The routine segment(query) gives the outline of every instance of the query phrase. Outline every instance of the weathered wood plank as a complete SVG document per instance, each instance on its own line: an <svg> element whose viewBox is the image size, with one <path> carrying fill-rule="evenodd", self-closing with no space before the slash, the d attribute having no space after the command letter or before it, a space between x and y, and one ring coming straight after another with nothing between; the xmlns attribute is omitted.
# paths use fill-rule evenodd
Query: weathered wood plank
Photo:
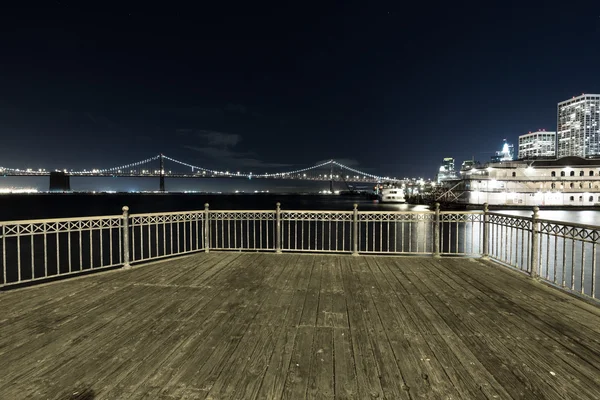
<svg viewBox="0 0 600 400"><path fill-rule="evenodd" d="M600 343L600 327L589 318L590 314L600 318L600 307L595 307L558 290L553 289L542 283L534 280L522 277L520 273L486 261L474 260L466 265L484 265L488 268L478 268L475 272L480 276L484 276L489 280L496 283L498 289L510 290L510 295L523 300L530 299L525 302L545 313L548 317L557 316L559 320L567 322L567 326L571 326L587 335L586 340L593 340ZM509 292L502 292L504 296Z"/></svg>
<svg viewBox="0 0 600 400"><path fill-rule="evenodd" d="M394 308L395 314L404 330L404 334L411 347L415 349L420 362L408 364L405 368L416 368L420 367L429 376L436 377L440 369L444 372L456 390L466 398L488 398L484 392L490 392L489 385L486 381L477 381L470 372L475 363L469 362L463 365L464 360L458 358L440 335L436 334L435 329L427 319L410 304L410 295L395 277L391 269L402 268L409 268L413 260L409 259L405 260L378 259L377 263L382 273L381 276L389 286L390 290L389 294L391 299L390 303ZM442 376L432 379L432 383L445 380ZM419 376L411 378L411 382L418 381ZM437 384L436 386L436 390L442 390Z"/></svg>
<svg viewBox="0 0 600 400"><path fill-rule="evenodd" d="M458 277L454 277L447 275L449 271L437 263L432 263L433 273L428 274L432 281L437 280L438 293L440 297L469 328L474 334L487 338L494 337L501 341L508 348L516 362L517 368L521 368L541 386L551 388L559 394L561 398L568 398L574 393L592 395L586 390L593 384L600 387L600 372L585 361L570 365L574 358L559 351L560 343L550 340L545 331L539 331L528 322L533 317L528 314L522 315L504 312L501 305L491 304L485 293L476 291L471 285L460 286L459 282L465 282ZM578 380L565 379L572 376L581 376ZM457 291L462 292L463 296L454 295ZM491 314L488 310L498 310ZM589 383L582 382L583 387L580 383L580 379Z"/></svg>
<svg viewBox="0 0 600 400"><path fill-rule="evenodd" d="M385 329L396 358L397 365L404 378L406 387L410 390L410 395L419 398L444 398L448 397L459 398L459 393L455 388L442 365L434 355L430 347L416 331L417 329L407 312L401 307L402 301L395 301L396 294L392 289L386 279L385 275L380 268L379 263L384 263L386 259L367 259L367 263L373 276L373 280L367 283L372 286L371 295L381 316L381 321ZM483 397L481 393L467 391L471 398Z"/></svg>
<svg viewBox="0 0 600 400"><path fill-rule="evenodd" d="M463 382L467 380L475 383L482 392L489 398L506 398L511 397L503 386L496 380L496 371L492 368L488 369L478 358L479 353L478 349L473 349L458 336L446 324L432 305L427 301L427 297L417 289L411 279L410 270L414 265L404 260L391 258L387 270L394 278L394 287L402 289L404 293L403 298L405 307L414 321L420 324L420 328L428 343L437 346L434 353L448 358L455 357L459 360L470 376L460 378ZM517 398L523 396L513 390ZM436 343L438 338L442 339L442 343ZM501 374L508 373L501 370ZM513 375L508 372L509 377Z"/></svg>
<svg viewBox="0 0 600 400"><path fill-rule="evenodd" d="M225 362L238 345L250 322L267 295L260 287L267 281L276 279L282 271L274 271L275 265L261 264L261 255L257 254L251 257L251 261L234 277L224 282L221 291L236 293L230 303L219 306L219 311L230 316L231 322L218 324L194 350L194 355L190 361L196 368L188 368L179 376L168 383L167 388L171 387L175 396L184 397L192 394L196 397L201 398L205 397L224 367Z"/></svg>
<svg viewBox="0 0 600 400"><path fill-rule="evenodd" d="M373 353L379 374L379 379L385 398L389 398L400 399L404 398L408 399L411 397L409 393L411 389L406 383L405 379L398 367L395 354L381 320L385 318L389 318L388 315L380 315L380 311L376 306L371 295L374 283L372 277L372 273L367 264L367 258L355 258L352 271L352 275L357 285L352 292L358 303L363 310L363 318L370 340Z"/></svg>
<svg viewBox="0 0 600 400"><path fill-rule="evenodd" d="M367 327L363 317L365 311L358 300L356 295L361 290L360 286L353 277L352 269L355 268L354 259L348 258L344 258L342 262L342 272L344 289L347 294L346 298L349 323L352 334L352 340L353 352L355 363L355 371L359 398L383 397L383 390L379 378L379 373Z"/></svg>
<svg viewBox="0 0 600 400"><path fill-rule="evenodd" d="M557 391L546 382L540 381L533 370L538 369L541 365L533 365L529 367L526 363L535 363L536 360L526 357L514 350L513 346L498 333L498 328L493 319L489 318L485 313L481 313L469 302L462 303L459 312L453 307L456 297L456 290L452 291L454 295L447 295L447 287L438 283L439 278L432 274L427 265L434 261L418 261L423 268L412 268L414 276L412 281L421 292L427 291L436 294L429 297L429 302L437 309L445 323L458 335L474 349L478 350L478 358L484 365L488 365L488 370L493 371L492 365L507 367L513 376L506 374L494 374L506 386L510 384L516 389L512 394L519 392L519 387L523 387L536 398L557 399L563 398L564 394ZM471 324L471 318L477 319L476 327ZM484 349L488 350L487 355L481 354ZM460 288L458 292L463 292L464 288Z"/></svg>
<svg viewBox="0 0 600 400"><path fill-rule="evenodd" d="M456 311L464 315L465 321L470 323L472 329L480 329L490 326L490 331L481 330L483 337L489 337L497 332L503 333L504 343L507 348L512 349L513 358L517 363L527 369L527 375L538 378L540 387L550 387L560 393L561 398L566 398L572 393L592 395L588 388L600 388L600 370L594 366L600 359L600 355L584 348L575 353L563 350L565 343L557 338L553 339L552 329L540 329L535 322L539 320L539 314L532 313L527 311L514 302L509 303L508 308L487 295L490 289L486 286L482 288L485 292L477 288L477 284L469 284L464 289L464 293L474 293L468 304L457 297ZM474 319L471 312L465 314L464 309L469 305L478 305L481 311L477 311L479 318ZM429 274L432 279L446 277L442 267L437 268L434 274ZM574 355L581 354L579 362L575 362ZM572 376L579 376L578 380L566 379ZM489 313L490 309L498 312ZM471 279L465 276L465 280Z"/></svg>
<svg viewBox="0 0 600 400"><path fill-rule="evenodd" d="M335 394L334 383L333 338L333 329L328 327L317 327L312 350L312 358L310 364L310 370L308 378L308 387L306 397L308 399L333 399Z"/></svg>
<svg viewBox="0 0 600 400"><path fill-rule="evenodd" d="M334 366L335 388L335 399L359 399L357 385L355 364L353 350L351 340L351 333L349 329L336 328L333 330L334 352Z"/></svg>
<svg viewBox="0 0 600 400"><path fill-rule="evenodd" d="M287 377L295 366L291 361L295 347L296 338L306 299L309 284L316 257L303 255L298 258L296 266L301 272L291 283L291 287L295 292L290 305L285 321L283 325L285 328L277 340L260 388L256 398L261 399L265 398L272 399L282 398L286 384Z"/></svg>
<svg viewBox="0 0 600 400"><path fill-rule="evenodd" d="M306 292L305 299L300 319L291 359L287 373L283 394L283 398L288 399L294 399L306 397L311 361L313 357L313 342L317 317L321 280L322 267L323 265L322 256L316 256L312 262L313 264Z"/></svg>
<svg viewBox="0 0 600 400"><path fill-rule="evenodd" d="M514 276L508 281L497 281L489 277L476 262L470 262L474 269L467 269L462 265L453 265L453 272L463 277L472 288L477 288L488 297L493 299L497 305L502 307L505 312L514 313L523 312L535 318L528 318L527 322L554 339L561 343L571 351L586 360L600 370L600 358L593 356L600 354L600 336L592 333L582 325L572 322L564 313L553 310L553 306L556 302L550 297L545 302L543 298L533 300L526 296L520 288L516 287L514 280L522 277ZM554 290L544 286L532 284L528 291L533 292L537 291L543 293ZM580 318L592 321L600 321L600 316L596 317L595 313L582 314ZM504 279L501 274L496 276Z"/></svg>
<svg viewBox="0 0 600 400"><path fill-rule="evenodd" d="M246 369L257 346L262 345L263 338L268 337L274 326L282 319L279 304L283 294L283 288L290 274L290 264L294 259L290 257L281 258L281 263L276 263L262 286L271 290L261 290L260 294L265 296L251 322L248 326L237 346L225 364L224 368L215 380L208 393L207 398L212 399L235 398L236 389L240 390L240 383L247 373ZM263 265L278 259L264 259ZM246 313L251 311L246 309Z"/></svg>
<svg viewBox="0 0 600 400"><path fill-rule="evenodd" d="M278 339L285 334L285 330L291 315L290 310L293 304L293 299L296 291L293 288L294 283L298 278L302 270L298 265L299 256L284 258L286 264L287 272L281 275L285 275L285 281L280 287L280 298L274 303L270 304L268 308L263 309L266 320L262 322L260 317L257 318L259 326L258 341L253 352L249 357L249 361L240 381L236 385L234 394L235 398L246 399L255 399L271 361Z"/></svg>
<svg viewBox="0 0 600 400"><path fill-rule="evenodd" d="M333 272L333 266L335 262L335 257L323 257L321 260L322 271L319 292L318 311L317 313L316 326L321 327L333 327L335 323L335 319L333 313L333 298L332 296L333 292L332 288L334 279Z"/></svg>

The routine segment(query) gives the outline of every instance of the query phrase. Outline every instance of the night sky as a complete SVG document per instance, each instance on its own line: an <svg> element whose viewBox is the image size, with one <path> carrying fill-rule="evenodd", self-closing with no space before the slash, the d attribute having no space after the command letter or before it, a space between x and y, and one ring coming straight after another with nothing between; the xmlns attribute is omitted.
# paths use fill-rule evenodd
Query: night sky
<svg viewBox="0 0 600 400"><path fill-rule="evenodd" d="M422 2L403 7L404 2L320 2L311 7L303 2L281 2L262 7L223 2L184 7L165 2L159 7L123 2L116 3L96 2L83 9L76 1L49 1L46 8L3 8L0 14L0 164L7 167L100 168L116 166L161 153L206 168L270 172L301 168L332 157L362 170L384 175L434 177L444 156L457 158L457 168L464 159L489 160L505 138L516 145L518 135L541 128L556 129L556 104L575 95L600 92L600 2L540 2L530 6L502 1L497 8L478 2L462 6L452 2Z"/></svg>

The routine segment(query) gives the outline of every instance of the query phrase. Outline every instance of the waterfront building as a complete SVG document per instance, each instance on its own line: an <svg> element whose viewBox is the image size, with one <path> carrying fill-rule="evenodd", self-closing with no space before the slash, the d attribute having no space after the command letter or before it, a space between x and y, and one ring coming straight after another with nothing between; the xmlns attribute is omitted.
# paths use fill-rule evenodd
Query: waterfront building
<svg viewBox="0 0 600 400"><path fill-rule="evenodd" d="M600 156L600 95L596 94L581 94L583 95L558 103L557 111L556 154L558 158L573 156L584 157L584 158Z"/></svg>
<svg viewBox="0 0 600 400"><path fill-rule="evenodd" d="M518 159L554 158L556 155L555 149L556 145L556 132L553 132L542 130L531 132L519 136L518 149Z"/></svg>
<svg viewBox="0 0 600 400"><path fill-rule="evenodd" d="M487 203L491 205L514 206L600 206L600 159L586 159L579 157L565 157L557 160L521 160L487 164L467 169L461 170L461 183L454 188L454 202L464 204L480 204Z"/></svg>
<svg viewBox="0 0 600 400"><path fill-rule="evenodd" d="M454 158L448 157L443 159L443 163L440 167L436 179L437 183L440 184L446 181L450 181L459 179L457 172L455 169L455 162Z"/></svg>

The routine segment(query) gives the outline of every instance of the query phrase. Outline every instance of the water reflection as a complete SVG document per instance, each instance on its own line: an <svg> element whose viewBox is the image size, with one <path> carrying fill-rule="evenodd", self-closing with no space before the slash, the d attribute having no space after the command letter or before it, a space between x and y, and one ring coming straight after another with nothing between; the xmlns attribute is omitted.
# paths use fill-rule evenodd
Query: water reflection
<svg viewBox="0 0 600 400"><path fill-rule="evenodd" d="M576 223L590 225L600 226L600 211L592 210L543 210L543 209L538 212L539 218L549 220ZM531 209L525 209L521 210L492 210L494 212L511 215L520 216L531 217L533 212Z"/></svg>

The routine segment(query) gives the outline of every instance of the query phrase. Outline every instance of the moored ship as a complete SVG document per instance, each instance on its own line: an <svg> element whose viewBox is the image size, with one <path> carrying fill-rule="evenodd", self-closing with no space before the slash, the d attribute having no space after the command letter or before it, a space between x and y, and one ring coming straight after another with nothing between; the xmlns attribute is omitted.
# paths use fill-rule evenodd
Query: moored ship
<svg viewBox="0 0 600 400"><path fill-rule="evenodd" d="M389 186L384 186L379 189L379 202L384 203L406 203L404 188L393 185Z"/></svg>
<svg viewBox="0 0 600 400"><path fill-rule="evenodd" d="M461 180L445 194L454 203L480 205L484 203L491 205L514 206L563 206L586 207L600 206L600 159L593 159L571 156L558 159L521 160L513 161L494 162L481 165L472 165L460 171Z"/></svg>

